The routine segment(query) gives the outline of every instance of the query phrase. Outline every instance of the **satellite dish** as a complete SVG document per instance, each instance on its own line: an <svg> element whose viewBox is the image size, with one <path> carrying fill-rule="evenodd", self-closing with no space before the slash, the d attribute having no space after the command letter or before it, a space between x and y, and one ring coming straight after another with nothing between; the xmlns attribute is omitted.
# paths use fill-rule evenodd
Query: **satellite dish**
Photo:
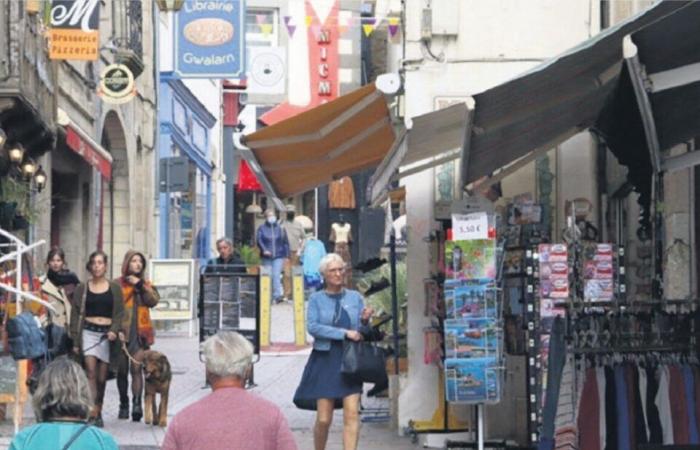
<svg viewBox="0 0 700 450"><path fill-rule="evenodd" d="M378 76L375 83L377 88L384 93L390 95L396 94L399 90L401 86L401 80L399 75L395 73L387 73Z"/></svg>

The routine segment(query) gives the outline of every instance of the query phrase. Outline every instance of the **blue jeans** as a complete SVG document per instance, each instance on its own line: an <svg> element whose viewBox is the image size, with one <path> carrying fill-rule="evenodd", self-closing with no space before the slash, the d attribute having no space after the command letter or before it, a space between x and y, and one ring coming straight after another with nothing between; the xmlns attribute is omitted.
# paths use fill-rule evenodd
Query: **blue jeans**
<svg viewBox="0 0 700 450"><path fill-rule="evenodd" d="M272 281L272 299L274 300L283 297L283 292L281 280L281 275L283 267L284 262L284 258L263 258L262 261L264 267L269 267L272 273L271 275Z"/></svg>

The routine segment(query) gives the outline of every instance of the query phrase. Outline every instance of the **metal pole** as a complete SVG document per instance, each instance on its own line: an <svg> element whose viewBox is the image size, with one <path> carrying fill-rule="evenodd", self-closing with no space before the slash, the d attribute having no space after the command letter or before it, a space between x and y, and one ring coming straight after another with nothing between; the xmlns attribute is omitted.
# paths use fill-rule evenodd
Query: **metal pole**
<svg viewBox="0 0 700 450"><path fill-rule="evenodd" d="M399 347L399 313L397 289L396 262L396 239L394 229L392 225L390 236L390 260L391 282L392 312L393 318L392 325L392 329L394 348L394 374L399 376L399 356L400 352Z"/></svg>
<svg viewBox="0 0 700 450"><path fill-rule="evenodd" d="M478 425L478 450L484 450L484 429L483 410L484 406L481 404L477 405Z"/></svg>

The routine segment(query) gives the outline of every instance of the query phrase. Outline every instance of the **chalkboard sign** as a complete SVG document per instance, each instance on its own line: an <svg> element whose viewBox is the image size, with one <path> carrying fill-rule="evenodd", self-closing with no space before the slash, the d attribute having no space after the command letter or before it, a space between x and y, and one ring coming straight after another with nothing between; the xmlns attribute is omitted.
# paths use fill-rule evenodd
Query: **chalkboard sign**
<svg viewBox="0 0 700 450"><path fill-rule="evenodd" d="M199 306L200 328L200 340L203 340L221 330L229 330L238 332L247 338L253 343L256 353L259 353L259 340L258 336L259 320L259 284L257 275L221 273L204 273L200 279L200 302Z"/></svg>
<svg viewBox="0 0 700 450"><path fill-rule="evenodd" d="M161 260L151 260L149 270L151 281L158 291L160 296L160 301L151 311L151 319L156 320L188 320L193 319L195 267L193 259L163 259Z"/></svg>

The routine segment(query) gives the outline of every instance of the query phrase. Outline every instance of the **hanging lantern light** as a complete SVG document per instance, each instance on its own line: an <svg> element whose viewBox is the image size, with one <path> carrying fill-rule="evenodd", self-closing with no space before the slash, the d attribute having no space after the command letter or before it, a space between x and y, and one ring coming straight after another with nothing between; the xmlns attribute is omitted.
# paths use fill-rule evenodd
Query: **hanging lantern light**
<svg viewBox="0 0 700 450"><path fill-rule="evenodd" d="M8 150L8 155L11 162L16 164L20 164L23 159L24 155L24 149L22 145L18 143L13 144Z"/></svg>
<svg viewBox="0 0 700 450"><path fill-rule="evenodd" d="M38 192L41 192L46 185L47 179L47 175L45 171L43 170L42 166L39 166L39 167L35 174L34 175L34 179Z"/></svg>
<svg viewBox="0 0 700 450"><path fill-rule="evenodd" d="M37 170L37 167L35 163L29 158L23 162L21 166L21 171L25 178L29 179L34 175Z"/></svg>

